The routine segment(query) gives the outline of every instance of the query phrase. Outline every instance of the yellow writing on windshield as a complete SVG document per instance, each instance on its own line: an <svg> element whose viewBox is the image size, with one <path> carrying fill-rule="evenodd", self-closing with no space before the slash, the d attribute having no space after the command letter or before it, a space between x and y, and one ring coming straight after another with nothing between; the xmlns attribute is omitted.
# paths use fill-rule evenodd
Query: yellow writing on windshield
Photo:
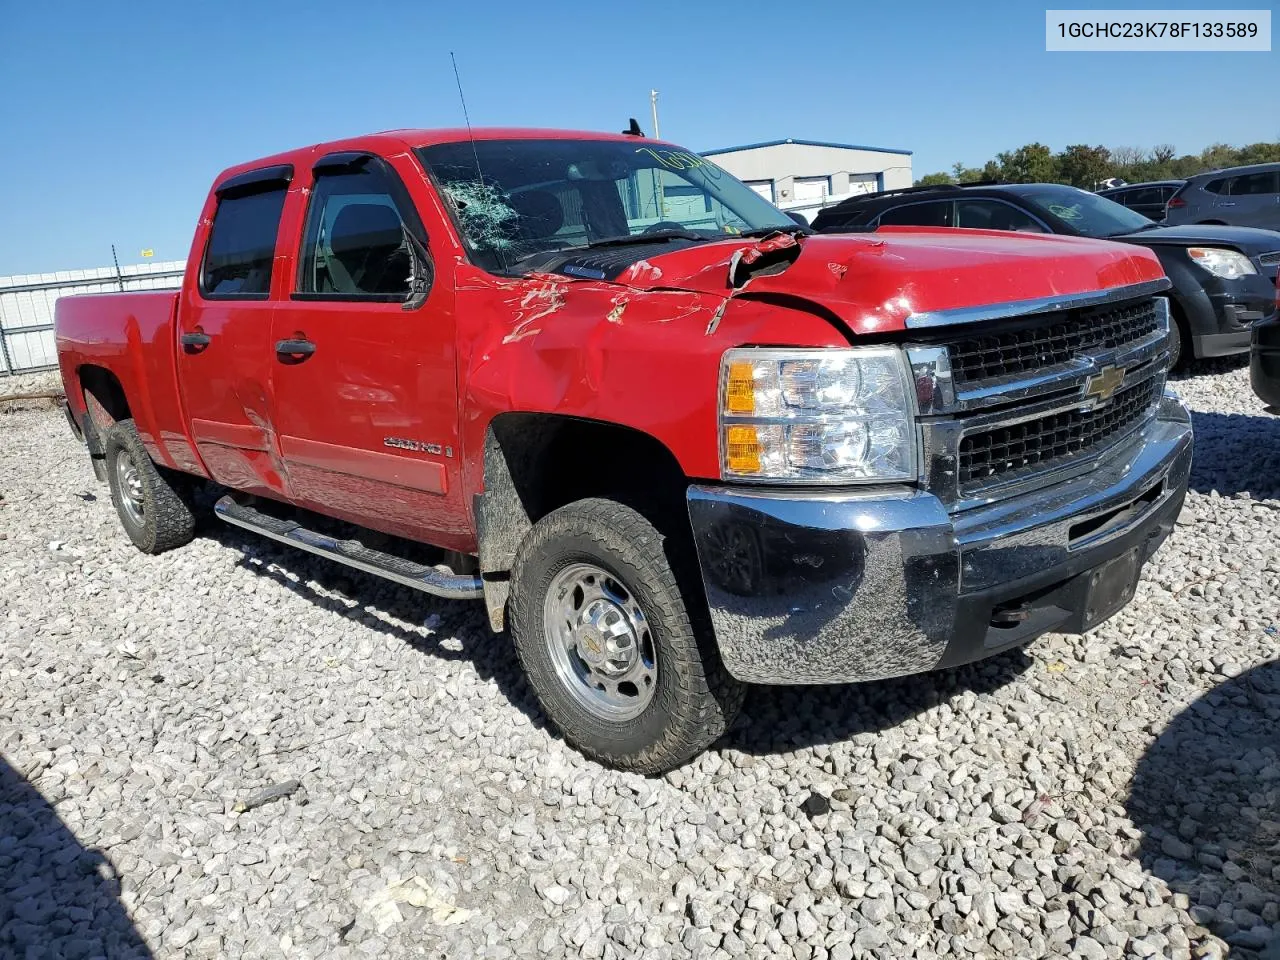
<svg viewBox="0 0 1280 960"><path fill-rule="evenodd" d="M693 169L703 166L708 165L708 161L701 157L687 152L679 151L660 151L646 147L636 149L638 153L642 152L647 154L662 165L675 170Z"/></svg>

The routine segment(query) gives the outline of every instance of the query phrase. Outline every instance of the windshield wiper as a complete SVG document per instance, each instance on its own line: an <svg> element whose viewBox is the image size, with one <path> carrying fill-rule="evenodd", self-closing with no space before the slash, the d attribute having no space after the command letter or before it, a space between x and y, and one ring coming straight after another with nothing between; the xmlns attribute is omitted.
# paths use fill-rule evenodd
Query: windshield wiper
<svg viewBox="0 0 1280 960"><path fill-rule="evenodd" d="M712 238L684 229L666 229L634 234L630 234L604 238L592 241L584 245L588 248L631 245L682 239L694 241L706 241Z"/></svg>

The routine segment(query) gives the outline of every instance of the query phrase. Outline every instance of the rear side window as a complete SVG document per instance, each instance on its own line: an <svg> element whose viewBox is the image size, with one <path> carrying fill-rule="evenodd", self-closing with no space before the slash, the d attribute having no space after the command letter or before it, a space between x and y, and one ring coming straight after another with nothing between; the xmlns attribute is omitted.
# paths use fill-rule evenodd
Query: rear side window
<svg viewBox="0 0 1280 960"><path fill-rule="evenodd" d="M835 232L843 228L864 226L875 219L875 208L866 206L855 206L851 208L842 208L837 206L821 210L814 219L813 224L815 228L824 231Z"/></svg>
<svg viewBox="0 0 1280 960"><path fill-rule="evenodd" d="M258 191L225 196L219 200L206 248L200 276L200 290L205 297L265 299L269 294L275 245L288 184L277 181Z"/></svg>
<svg viewBox="0 0 1280 960"><path fill-rule="evenodd" d="M918 203L906 205L889 210L882 214L879 220L879 225L910 225L936 227L952 227L952 202L948 200Z"/></svg>
<svg viewBox="0 0 1280 960"><path fill-rule="evenodd" d="M1029 215L1005 202L981 199L956 200L956 217L955 226L963 228L1039 233L1045 233L1045 228Z"/></svg>
<svg viewBox="0 0 1280 960"><path fill-rule="evenodd" d="M1231 179L1229 186L1229 194L1233 196L1270 194L1277 193L1277 172L1264 172L1239 176Z"/></svg>
<svg viewBox="0 0 1280 960"><path fill-rule="evenodd" d="M1131 207L1137 204L1150 204L1162 202L1161 188L1142 188L1129 191L1126 197L1122 200L1112 197L1127 206Z"/></svg>
<svg viewBox="0 0 1280 960"><path fill-rule="evenodd" d="M317 171L303 236L298 292L304 296L333 299L403 301L408 295L412 260L405 227L411 223L420 240L423 235L410 199L395 173L380 158L365 156L346 166Z"/></svg>
<svg viewBox="0 0 1280 960"><path fill-rule="evenodd" d="M1223 177L1206 183L1203 187L1204 191L1215 194L1222 194L1226 193L1226 181Z"/></svg>

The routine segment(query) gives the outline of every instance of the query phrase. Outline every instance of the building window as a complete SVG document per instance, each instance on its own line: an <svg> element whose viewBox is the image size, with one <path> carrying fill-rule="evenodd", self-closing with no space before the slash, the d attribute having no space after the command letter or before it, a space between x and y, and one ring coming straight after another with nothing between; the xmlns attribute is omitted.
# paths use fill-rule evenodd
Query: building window
<svg viewBox="0 0 1280 960"><path fill-rule="evenodd" d="M774 181L770 180L749 180L745 181L746 185L758 194L771 202L775 202Z"/></svg>

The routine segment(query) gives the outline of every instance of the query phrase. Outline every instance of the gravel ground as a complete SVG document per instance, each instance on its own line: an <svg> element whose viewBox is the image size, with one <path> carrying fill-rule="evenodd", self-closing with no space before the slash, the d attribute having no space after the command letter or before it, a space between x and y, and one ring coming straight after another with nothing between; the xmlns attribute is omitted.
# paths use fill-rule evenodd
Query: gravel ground
<svg viewBox="0 0 1280 960"><path fill-rule="evenodd" d="M606 771L576 755L544 726L505 639L490 636L479 607L432 600L210 523L193 545L156 559L134 551L58 412L45 404L0 408L0 717L0 957L64 957L755 957L848 960L853 957L1280 957L1280 556L1280 419L1263 415L1238 362L1205 368L1177 384L1197 413L1198 449L1192 492L1178 530L1150 565L1133 605L1088 638L1047 636L1026 649L969 668L865 686L753 690L735 730L699 761L658 780Z"/></svg>

